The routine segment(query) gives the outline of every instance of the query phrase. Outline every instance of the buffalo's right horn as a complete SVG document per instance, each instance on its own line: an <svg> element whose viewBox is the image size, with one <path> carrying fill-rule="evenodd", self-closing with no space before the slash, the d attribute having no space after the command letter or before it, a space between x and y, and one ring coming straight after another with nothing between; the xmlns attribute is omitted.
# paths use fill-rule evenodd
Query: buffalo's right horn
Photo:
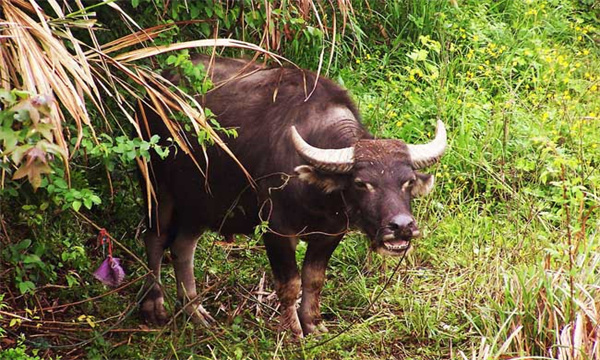
<svg viewBox="0 0 600 360"><path fill-rule="evenodd" d="M295 126L291 126L291 131L292 139L296 150L303 159L320 170L333 173L346 173L352 170L354 163L354 148L350 147L341 149L321 149L312 146L305 141L298 132Z"/></svg>
<svg viewBox="0 0 600 360"><path fill-rule="evenodd" d="M418 145L407 144L412 162L412 167L415 169L420 169L428 166L438 161L445 151L447 144L447 136L444 123L440 120L438 120L435 138L430 142L426 144L416 144Z"/></svg>

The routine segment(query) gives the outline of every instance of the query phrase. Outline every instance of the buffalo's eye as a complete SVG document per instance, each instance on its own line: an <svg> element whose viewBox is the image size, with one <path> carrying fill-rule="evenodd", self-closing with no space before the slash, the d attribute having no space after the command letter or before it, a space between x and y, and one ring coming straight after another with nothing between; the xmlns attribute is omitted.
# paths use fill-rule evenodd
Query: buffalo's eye
<svg viewBox="0 0 600 360"><path fill-rule="evenodd" d="M373 190L373 186L369 183L357 178L357 179L354 180L354 183L355 187L361 190L366 190L371 191Z"/></svg>
<svg viewBox="0 0 600 360"><path fill-rule="evenodd" d="M405 182L402 186L402 190L405 191L410 189L414 186L416 182L416 178L413 178Z"/></svg>

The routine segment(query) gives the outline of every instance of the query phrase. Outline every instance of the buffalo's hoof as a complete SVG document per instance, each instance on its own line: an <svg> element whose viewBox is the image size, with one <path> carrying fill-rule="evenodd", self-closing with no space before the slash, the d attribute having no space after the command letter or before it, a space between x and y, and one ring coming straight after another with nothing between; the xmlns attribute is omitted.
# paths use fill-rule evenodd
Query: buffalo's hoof
<svg viewBox="0 0 600 360"><path fill-rule="evenodd" d="M202 325L208 328L211 324L216 322L214 318L210 314L202 305L191 302L185 306L185 311L188 315L193 323L198 325Z"/></svg>
<svg viewBox="0 0 600 360"><path fill-rule="evenodd" d="M301 315L300 316L301 323L304 336L313 335L317 335L329 332L324 324L321 320L320 317L315 319L307 320L305 321Z"/></svg>
<svg viewBox="0 0 600 360"><path fill-rule="evenodd" d="M140 310L141 310L141 316L146 323L152 325L162 326L168 323L169 317L167 312L162 302L162 298L160 299L146 299L142 302Z"/></svg>
<svg viewBox="0 0 600 360"><path fill-rule="evenodd" d="M299 318L301 323L304 336L313 335L317 335L329 332L328 331L321 318L320 312L316 311L306 311L301 307L298 312Z"/></svg>
<svg viewBox="0 0 600 360"><path fill-rule="evenodd" d="M324 323L321 322L316 324L315 323L303 324L302 329L303 327L303 330L304 336L313 335L313 336L322 334L327 333L328 333L328 330L324 324Z"/></svg>
<svg viewBox="0 0 600 360"><path fill-rule="evenodd" d="M281 332L289 331L294 339L299 339L304 337L301 324L296 310L295 305L281 310L280 321L278 331Z"/></svg>

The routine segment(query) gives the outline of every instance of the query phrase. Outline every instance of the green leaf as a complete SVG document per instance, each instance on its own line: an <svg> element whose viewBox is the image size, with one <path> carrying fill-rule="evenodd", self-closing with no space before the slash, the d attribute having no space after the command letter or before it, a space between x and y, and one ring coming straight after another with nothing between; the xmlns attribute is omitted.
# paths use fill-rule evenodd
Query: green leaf
<svg viewBox="0 0 600 360"><path fill-rule="evenodd" d="M29 281L23 281L25 282L21 282L18 284L19 290L22 293L20 294L25 294L28 292L30 292L35 289L35 285L33 282Z"/></svg>
<svg viewBox="0 0 600 360"><path fill-rule="evenodd" d="M209 24L205 22L199 24L201 33L207 37L209 37L211 33L211 29Z"/></svg>
<svg viewBox="0 0 600 360"><path fill-rule="evenodd" d="M1 89L0 87L0 100L10 105L16 101L16 97L12 92L5 89Z"/></svg>
<svg viewBox="0 0 600 360"><path fill-rule="evenodd" d="M25 264L37 263L41 262L41 259L36 255L31 254L24 257L23 262Z"/></svg>
<svg viewBox="0 0 600 360"><path fill-rule="evenodd" d="M199 6L197 6L191 5L190 10L190 15L192 19L197 19L199 15L200 11L200 10Z"/></svg>
<svg viewBox="0 0 600 360"><path fill-rule="evenodd" d="M20 242L15 246L15 250L20 251L21 251L28 248L31 244L33 242L29 239L26 239Z"/></svg>
<svg viewBox="0 0 600 360"><path fill-rule="evenodd" d="M171 65L175 63L177 59L178 58L174 55L169 55L171 56L168 56L166 60L166 64Z"/></svg>
<svg viewBox="0 0 600 360"><path fill-rule="evenodd" d="M424 49L420 49L412 52L409 54L407 54L407 56L415 61L423 61L427 59L428 51Z"/></svg>
<svg viewBox="0 0 600 360"><path fill-rule="evenodd" d="M55 186L61 189L67 189L68 187L68 185L66 181L62 178L55 178L53 182Z"/></svg>
<svg viewBox="0 0 600 360"><path fill-rule="evenodd" d="M76 211L78 212L80 209L82 205L82 202L78 200L77 200L72 203L72 208Z"/></svg>
<svg viewBox="0 0 600 360"><path fill-rule="evenodd" d="M13 89L11 92L17 96L21 99L25 99L29 98L30 94L28 91Z"/></svg>
<svg viewBox="0 0 600 360"><path fill-rule="evenodd" d="M17 136L17 133L10 129L5 129L7 130L1 130L0 133L0 138L3 142L3 153L8 153L12 152L18 143L19 140Z"/></svg>

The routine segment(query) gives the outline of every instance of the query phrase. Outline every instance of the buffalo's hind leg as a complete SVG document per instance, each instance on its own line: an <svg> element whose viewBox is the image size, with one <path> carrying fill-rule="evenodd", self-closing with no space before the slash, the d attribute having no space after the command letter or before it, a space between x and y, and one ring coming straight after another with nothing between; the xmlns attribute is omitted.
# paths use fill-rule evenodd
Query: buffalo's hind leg
<svg viewBox="0 0 600 360"><path fill-rule="evenodd" d="M324 284L326 268L329 260L333 252L339 243L342 237L327 237L319 236L311 239L310 238L302 269L302 299L299 311L299 316L304 335L327 332L326 328L322 322L320 308L320 295Z"/></svg>
<svg viewBox="0 0 600 360"><path fill-rule="evenodd" d="M203 307L198 299L194 271L194 255L199 235L196 234L192 235L179 234L171 245L171 252L173 256L173 264L176 277L178 298L181 302L185 311L190 317L192 321L197 324L202 324L206 326L215 321L207 311Z"/></svg>
<svg viewBox="0 0 600 360"><path fill-rule="evenodd" d="M172 215L173 208L172 201L165 195L159 193L159 205L157 208L156 218L151 223L151 227L147 232L144 238L148 264L153 276L149 277L144 288L144 296L140 304L141 315L144 320L149 323L159 325L167 324L168 316L164 306L164 296L160 280L161 264L165 249L172 240L173 234L171 228Z"/></svg>
<svg viewBox="0 0 600 360"><path fill-rule="evenodd" d="M294 337L300 338L303 334L296 308L296 303L301 285L295 255L297 240L294 238L281 237L271 233L264 234L264 241L274 277L276 292L280 302L280 318L279 331L290 330Z"/></svg>

